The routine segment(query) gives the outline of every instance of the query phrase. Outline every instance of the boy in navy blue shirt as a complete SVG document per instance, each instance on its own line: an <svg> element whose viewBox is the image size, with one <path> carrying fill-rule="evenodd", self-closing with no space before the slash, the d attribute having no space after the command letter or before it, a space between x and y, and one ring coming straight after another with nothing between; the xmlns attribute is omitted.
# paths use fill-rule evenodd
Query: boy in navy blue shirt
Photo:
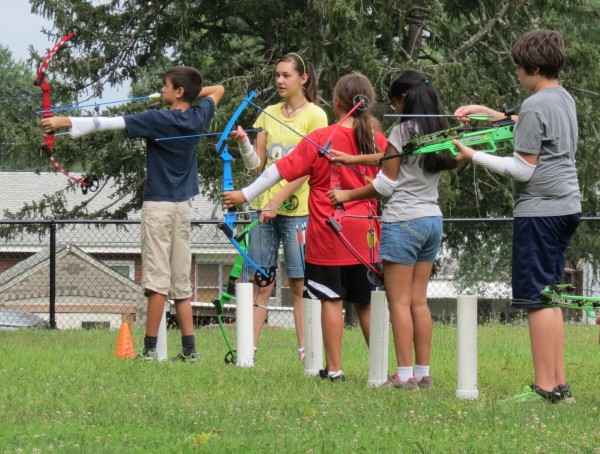
<svg viewBox="0 0 600 454"><path fill-rule="evenodd" d="M146 327L143 353L137 357L147 361L157 360L156 349L159 326L167 298L174 300L182 335L182 352L173 359L194 362L200 359L195 347L191 301L192 291L190 277L191 259L190 238L190 199L199 193L197 151L198 137L175 140L156 141L157 138L201 134L214 114L215 107L225 92L221 85L203 87L201 74L192 67L173 67L167 72L165 84L161 91L164 103L169 106L170 110L152 110L136 114L117 117L51 117L41 120L41 126L47 133L62 127L69 127L71 137L78 137L98 130L125 129L130 138L146 138L146 153L147 175L144 188L141 228L142 274L142 285L148 300ZM197 104L192 106L196 98L201 98Z"/></svg>

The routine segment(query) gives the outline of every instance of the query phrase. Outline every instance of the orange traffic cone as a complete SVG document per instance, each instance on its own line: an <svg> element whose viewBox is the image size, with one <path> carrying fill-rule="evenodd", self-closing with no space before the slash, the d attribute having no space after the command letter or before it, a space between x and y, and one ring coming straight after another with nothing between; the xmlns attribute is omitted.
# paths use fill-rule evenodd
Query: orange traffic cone
<svg viewBox="0 0 600 454"><path fill-rule="evenodd" d="M122 323L122 324L116 349L115 356L122 359L133 359L135 355L134 350L133 344L128 323Z"/></svg>

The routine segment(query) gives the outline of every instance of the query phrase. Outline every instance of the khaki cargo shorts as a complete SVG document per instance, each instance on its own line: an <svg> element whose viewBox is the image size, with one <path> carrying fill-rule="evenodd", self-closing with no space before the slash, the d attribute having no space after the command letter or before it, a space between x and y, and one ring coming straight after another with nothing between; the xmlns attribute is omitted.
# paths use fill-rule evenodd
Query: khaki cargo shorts
<svg viewBox="0 0 600 454"><path fill-rule="evenodd" d="M150 290L164 295L171 299L184 299L192 296L190 274L191 268L190 229L190 209L191 203L189 200L180 202L157 202L147 201L143 203L141 222L142 281L142 285L147 296Z"/></svg>

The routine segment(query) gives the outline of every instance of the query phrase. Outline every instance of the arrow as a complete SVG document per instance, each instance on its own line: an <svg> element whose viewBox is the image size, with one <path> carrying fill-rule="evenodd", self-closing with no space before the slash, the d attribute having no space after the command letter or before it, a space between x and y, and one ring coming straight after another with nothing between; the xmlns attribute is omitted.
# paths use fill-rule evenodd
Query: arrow
<svg viewBox="0 0 600 454"><path fill-rule="evenodd" d="M104 105L120 103L129 102L148 99L157 99L161 98L161 93L154 93L149 95L140 97L131 98L123 100L110 101L106 102L98 103L83 105L76 105L65 107L56 108L36 111L37 114L44 113L57 112L64 111L73 110L91 107L98 107Z"/></svg>
<svg viewBox="0 0 600 454"><path fill-rule="evenodd" d="M154 140L156 141L160 141L180 139L199 137L221 136L220 135L224 132L216 132L212 133L208 133L189 135L169 137L158 138ZM244 129L244 132L259 132L263 131L263 128L256 128L252 129Z"/></svg>
<svg viewBox="0 0 600 454"><path fill-rule="evenodd" d="M404 117L409 118L438 117L452 117L456 118L456 115L448 114L384 114L383 117ZM477 121L484 121L494 117L492 115L482 114L474 114L466 116L470 119Z"/></svg>

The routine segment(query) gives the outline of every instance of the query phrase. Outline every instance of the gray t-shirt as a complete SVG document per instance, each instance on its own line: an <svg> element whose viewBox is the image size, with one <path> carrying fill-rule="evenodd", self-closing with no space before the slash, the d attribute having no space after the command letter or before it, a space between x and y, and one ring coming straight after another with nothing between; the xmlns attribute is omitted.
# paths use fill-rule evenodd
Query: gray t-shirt
<svg viewBox="0 0 600 454"><path fill-rule="evenodd" d="M575 103L572 97L561 85L557 87L542 89L524 101L514 131L515 151L539 155L537 165L532 177L528 182L514 182L515 196L514 217L560 216L581 212L580 195L575 163L575 154L577 146L578 132Z"/></svg>
<svg viewBox="0 0 600 454"><path fill-rule="evenodd" d="M438 183L441 173L430 173L424 170L419 164L419 156L412 156L408 155L401 158L401 163L398 178L399 183L390 197L385 202L382 217L382 222L393 222L406 221L422 217L437 216L442 216L438 203ZM404 144L411 139L411 129L418 133L416 124L409 120L398 125L393 128L388 138L388 143L401 152Z"/></svg>

